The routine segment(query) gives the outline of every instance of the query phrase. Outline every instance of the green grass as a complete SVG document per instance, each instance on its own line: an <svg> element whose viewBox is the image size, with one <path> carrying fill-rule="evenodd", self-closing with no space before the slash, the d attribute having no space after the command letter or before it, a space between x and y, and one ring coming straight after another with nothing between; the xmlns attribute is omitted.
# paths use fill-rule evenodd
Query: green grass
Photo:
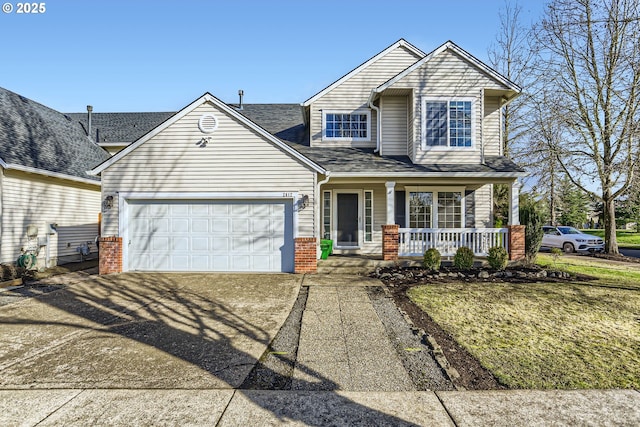
<svg viewBox="0 0 640 427"><path fill-rule="evenodd" d="M623 230L616 230L616 237L618 244L620 248L640 249L640 233L636 233L635 231ZM585 233L594 235L599 237L604 238L604 229L587 229L581 230Z"/></svg>
<svg viewBox="0 0 640 427"><path fill-rule="evenodd" d="M557 268L598 276L598 280L582 283L540 283L520 284L498 283L440 283L416 287L409 291L409 297L434 319L503 383L513 388L558 389L591 388L640 388L640 269L627 268L621 265L603 266L574 257L559 257ZM551 256L540 256L540 263L553 263Z"/></svg>

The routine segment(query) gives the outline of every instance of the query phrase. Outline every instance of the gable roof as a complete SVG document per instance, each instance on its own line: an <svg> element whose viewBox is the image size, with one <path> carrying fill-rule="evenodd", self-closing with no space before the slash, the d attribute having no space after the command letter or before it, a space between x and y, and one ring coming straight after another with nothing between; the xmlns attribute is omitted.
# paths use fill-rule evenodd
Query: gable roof
<svg viewBox="0 0 640 427"><path fill-rule="evenodd" d="M0 164L7 169L12 169L86 182L97 183L97 178L86 173L86 171L108 158L109 154L97 145L86 136L78 122L59 112L4 88L0 88Z"/></svg>
<svg viewBox="0 0 640 427"><path fill-rule="evenodd" d="M397 75L376 88L374 92L378 93L383 91L391 86L398 81L422 66L424 64L445 51L450 50L454 52L476 67L484 72L509 89L517 93L521 92L522 88L493 69L457 45L453 42L449 40Z"/></svg>
<svg viewBox="0 0 640 427"><path fill-rule="evenodd" d="M253 130L273 144L294 158L300 161L311 169L317 172L322 173L326 172L323 168L291 147L262 127L237 111L214 96L207 92L184 108L170 117L158 126L148 132L136 141L96 167L88 172L94 175L98 174L159 133L192 111L199 106L206 102L210 102L218 108L236 119L249 128Z"/></svg>
<svg viewBox="0 0 640 427"><path fill-rule="evenodd" d="M347 80L361 72L374 63L399 47L404 47L406 48L420 57L424 57L425 53L405 40L401 39L396 42L368 60L357 67L334 82L302 103L301 106L305 107L310 105L310 104Z"/></svg>

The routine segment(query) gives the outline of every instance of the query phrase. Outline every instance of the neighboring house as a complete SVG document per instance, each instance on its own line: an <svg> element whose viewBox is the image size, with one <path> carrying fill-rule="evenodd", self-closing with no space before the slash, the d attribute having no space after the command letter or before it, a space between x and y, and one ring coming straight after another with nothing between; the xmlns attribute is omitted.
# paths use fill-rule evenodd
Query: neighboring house
<svg viewBox="0 0 640 427"><path fill-rule="evenodd" d="M509 225L518 225L518 178L526 173L501 154L501 108L517 96L521 89L450 41L427 55L402 39L299 105L227 105L208 93L165 120L91 172L102 177L104 202L102 234L107 236L103 272L126 270L220 271L314 271L320 238L333 239L336 254L377 254L389 258L406 255L421 255L427 247L435 246L445 255L452 255L459 246L470 246L477 255L485 255L490 246L511 244L512 257L521 256L521 227L493 229L492 185L507 184L511 190Z"/></svg>
<svg viewBox="0 0 640 427"><path fill-rule="evenodd" d="M95 239L98 234L98 219L100 211L100 182L98 178L87 174L88 170L108 158L108 154L87 137L78 122L63 114L8 90L0 88L0 263L14 263L24 249L32 248L38 250L38 266L43 267L81 259L77 248L87 245L92 253L96 255ZM27 236L27 226L38 232L31 240Z"/></svg>

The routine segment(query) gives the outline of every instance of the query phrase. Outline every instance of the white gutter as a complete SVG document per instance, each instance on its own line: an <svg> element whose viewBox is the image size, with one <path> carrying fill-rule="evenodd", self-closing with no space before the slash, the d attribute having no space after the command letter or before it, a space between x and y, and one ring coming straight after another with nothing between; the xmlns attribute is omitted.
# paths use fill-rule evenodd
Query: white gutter
<svg viewBox="0 0 640 427"><path fill-rule="evenodd" d="M377 90L372 89L368 102L369 107L376 111L376 148L374 153L379 153L381 149L381 143L380 139L381 135L381 123L382 121L380 115L380 108L374 105L374 96Z"/></svg>
<svg viewBox="0 0 640 427"><path fill-rule="evenodd" d="M92 185L101 186L101 182L85 178L77 177L60 173L48 171L40 169L25 166L13 164L6 164L4 161L0 160L0 166L8 170L15 170L33 174L41 175L50 177L55 178L78 182Z"/></svg>
<svg viewBox="0 0 640 427"><path fill-rule="evenodd" d="M377 173L365 172L338 172L332 174L332 178L356 178L360 177L373 178L415 178L455 178L459 177L466 178L511 178L528 176L528 172L381 172Z"/></svg>

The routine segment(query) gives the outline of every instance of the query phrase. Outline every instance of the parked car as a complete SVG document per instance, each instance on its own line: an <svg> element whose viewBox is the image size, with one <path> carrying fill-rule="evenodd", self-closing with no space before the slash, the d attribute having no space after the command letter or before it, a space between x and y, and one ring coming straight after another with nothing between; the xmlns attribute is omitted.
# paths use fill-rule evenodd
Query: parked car
<svg viewBox="0 0 640 427"><path fill-rule="evenodd" d="M565 253L582 252L600 252L604 251L604 240L600 237L583 233L574 227L564 226L543 226L543 232L542 247L551 248L561 248Z"/></svg>

